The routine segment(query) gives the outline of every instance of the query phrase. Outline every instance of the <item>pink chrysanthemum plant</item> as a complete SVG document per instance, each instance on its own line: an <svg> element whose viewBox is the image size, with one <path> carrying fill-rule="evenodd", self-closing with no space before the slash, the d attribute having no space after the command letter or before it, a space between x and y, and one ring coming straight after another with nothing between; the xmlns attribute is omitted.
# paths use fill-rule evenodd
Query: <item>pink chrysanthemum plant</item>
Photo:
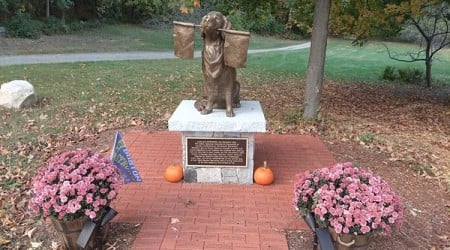
<svg viewBox="0 0 450 250"><path fill-rule="evenodd" d="M352 163L339 163L328 167L315 170L312 172L307 171L298 175L294 187L294 206L299 212L299 216L304 216L309 212L313 213L318 224L324 227L333 227L337 234L346 233L357 235L363 235L375 232L382 232L389 233L394 229L400 228L403 222L403 205L401 201L389 184L380 177L373 174L371 171L352 166Z"/></svg>
<svg viewBox="0 0 450 250"><path fill-rule="evenodd" d="M44 217L52 217L62 220L71 220L86 216L93 220L101 218L117 195L118 191L123 184L123 180L118 170L109 159L100 154L89 149L84 149L65 152L50 159L47 165L39 168L35 176L32 180L34 196L30 200L28 205L31 210Z"/></svg>

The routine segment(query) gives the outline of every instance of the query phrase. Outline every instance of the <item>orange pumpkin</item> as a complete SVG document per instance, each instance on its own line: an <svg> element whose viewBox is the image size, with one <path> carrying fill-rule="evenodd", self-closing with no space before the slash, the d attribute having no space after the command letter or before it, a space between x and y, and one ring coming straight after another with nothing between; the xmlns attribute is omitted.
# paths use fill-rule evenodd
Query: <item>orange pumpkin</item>
<svg viewBox="0 0 450 250"><path fill-rule="evenodd" d="M165 170L164 176L167 181L175 183L176 182L178 182L183 179L183 169L180 165L172 164L173 165L169 165Z"/></svg>
<svg viewBox="0 0 450 250"><path fill-rule="evenodd" d="M272 184L274 180L274 176L272 170L267 166L267 162L265 161L264 160L264 165L261 167L259 167L255 170L254 175L254 179L255 183L262 185L268 185Z"/></svg>

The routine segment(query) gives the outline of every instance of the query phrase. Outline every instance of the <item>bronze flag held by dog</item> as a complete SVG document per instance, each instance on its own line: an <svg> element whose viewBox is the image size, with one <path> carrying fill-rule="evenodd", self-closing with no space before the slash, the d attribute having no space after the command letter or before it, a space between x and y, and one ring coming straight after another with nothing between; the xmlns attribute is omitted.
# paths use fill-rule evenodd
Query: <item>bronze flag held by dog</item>
<svg viewBox="0 0 450 250"><path fill-rule="evenodd" d="M193 23L189 23L174 21L173 37L174 43L174 52L175 56L182 58L192 59L194 56L194 46L195 26Z"/></svg>
<svg viewBox="0 0 450 250"><path fill-rule="evenodd" d="M225 33L224 57L225 64L231 67L236 68L242 68L246 67L249 40L250 38L250 33L241 31L229 30L223 30Z"/></svg>

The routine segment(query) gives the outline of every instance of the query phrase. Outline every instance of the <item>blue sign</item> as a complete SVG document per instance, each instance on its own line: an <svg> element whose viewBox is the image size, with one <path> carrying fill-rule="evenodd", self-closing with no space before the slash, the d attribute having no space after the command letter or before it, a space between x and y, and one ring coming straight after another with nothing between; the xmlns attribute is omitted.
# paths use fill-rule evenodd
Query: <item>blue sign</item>
<svg viewBox="0 0 450 250"><path fill-rule="evenodd" d="M139 173L134 164L124 142L122 138L122 134L118 131L117 132L115 138L111 155L111 160L113 163L119 170L124 179L124 183L135 182L141 182L142 180Z"/></svg>

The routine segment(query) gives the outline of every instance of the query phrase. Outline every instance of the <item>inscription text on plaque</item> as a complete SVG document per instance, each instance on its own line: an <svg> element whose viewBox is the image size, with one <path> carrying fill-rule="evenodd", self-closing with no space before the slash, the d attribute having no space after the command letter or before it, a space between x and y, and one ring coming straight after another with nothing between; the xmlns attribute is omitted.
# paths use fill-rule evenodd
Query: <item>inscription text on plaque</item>
<svg viewBox="0 0 450 250"><path fill-rule="evenodd" d="M186 137L187 153L187 166L204 167L214 167L218 166L227 167L247 167L247 158L248 138L210 138Z"/></svg>

